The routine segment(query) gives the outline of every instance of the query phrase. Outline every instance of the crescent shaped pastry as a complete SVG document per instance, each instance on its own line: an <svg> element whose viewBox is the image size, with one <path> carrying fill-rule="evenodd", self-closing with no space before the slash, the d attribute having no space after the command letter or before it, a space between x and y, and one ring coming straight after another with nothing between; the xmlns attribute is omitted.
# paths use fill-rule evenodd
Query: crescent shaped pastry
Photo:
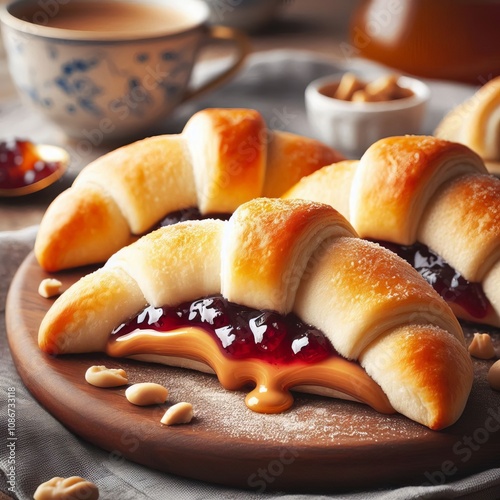
<svg viewBox="0 0 500 500"><path fill-rule="evenodd" d="M440 292L460 318L477 322L500 326L500 180L490 175L480 157L465 145L425 136L405 136L382 139L371 146L359 160L345 161L324 168L306 177L284 194L283 198L302 198L329 204L341 212L351 223L361 237L391 244L389 248L400 253L406 247L420 242L428 248L407 254L416 267L421 266L424 273L441 288ZM429 270L432 265L440 266L442 259L450 266L449 275L440 280ZM465 280L473 284L469 287L476 293L473 300L460 300L462 293L469 286ZM427 254L429 248L433 254Z"/></svg>
<svg viewBox="0 0 500 500"><path fill-rule="evenodd" d="M491 173L500 174L500 76L487 82L471 97L451 110L442 120L434 132L436 137L465 144L482 157Z"/></svg>
<svg viewBox="0 0 500 500"><path fill-rule="evenodd" d="M113 356L126 356L216 373L223 387L233 390L252 382L256 386L246 397L246 405L257 412L282 412L292 404L291 388L332 396L340 395L363 402L384 413L398 412L435 430L448 426L459 418L467 401L473 378L472 365L459 323L446 303L409 264L382 246L358 238L348 221L329 205L305 201L259 198L239 206L228 221L213 220L189 221L158 229L117 252L103 267L78 281L56 300L44 318L38 331L41 350L51 354L103 351Z"/></svg>
<svg viewBox="0 0 500 500"><path fill-rule="evenodd" d="M268 130L261 115L257 111L249 109L205 109L193 115L180 135L163 135L148 138L115 150L95 160L81 171L70 188L57 197L48 208L41 222L35 245L35 255L42 268L51 271L103 262L118 250L152 229L169 213L196 206L202 215L214 213L231 213L241 204L259 196L278 197L302 177L324 166L343 159L340 154L315 140L285 132Z"/></svg>

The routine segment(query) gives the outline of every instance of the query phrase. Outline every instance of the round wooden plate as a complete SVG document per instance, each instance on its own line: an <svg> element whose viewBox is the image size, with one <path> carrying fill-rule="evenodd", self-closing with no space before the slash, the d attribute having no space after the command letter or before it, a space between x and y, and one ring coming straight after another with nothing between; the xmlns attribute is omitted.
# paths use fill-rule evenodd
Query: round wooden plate
<svg viewBox="0 0 500 500"><path fill-rule="evenodd" d="M261 415L248 410L244 403L244 393L224 391L215 377L187 370L107 357L103 354L47 356L37 348L37 332L40 321L52 302L37 293L39 282L50 275L42 271L31 253L20 267L11 286L7 302L7 333L13 357L22 379L37 400L69 429L86 440L110 452L110 459L129 459L152 468L187 477L261 492L270 489L322 492L395 486L405 484L438 484L497 465L500 454L500 393L491 390L486 381L487 371L492 362L475 360L475 383L464 414L456 424L440 432L432 431L400 415L384 416L358 403L297 394L292 409L280 415ZM135 407L124 396L125 388L100 389L87 384L84 378L85 369L94 364L122 367L128 372L130 382L152 381L164 384L170 391L168 404L152 407ZM195 418L190 425L166 427L159 420L168 406L179 401L191 401L195 410ZM85 269L57 274L64 289L91 269ZM466 327L469 336L475 330Z"/></svg>

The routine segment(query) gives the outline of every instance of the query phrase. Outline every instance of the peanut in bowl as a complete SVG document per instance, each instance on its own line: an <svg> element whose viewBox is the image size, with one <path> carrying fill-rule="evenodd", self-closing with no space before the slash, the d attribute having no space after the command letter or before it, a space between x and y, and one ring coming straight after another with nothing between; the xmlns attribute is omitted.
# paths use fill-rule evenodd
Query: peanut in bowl
<svg viewBox="0 0 500 500"><path fill-rule="evenodd" d="M349 73L328 76L315 80L308 85L305 92L305 98L308 120L315 135L322 141L339 150L348 157L359 158L368 147L379 139L390 136L420 133L430 92L428 86L420 80L404 76L388 75L366 82Z"/></svg>

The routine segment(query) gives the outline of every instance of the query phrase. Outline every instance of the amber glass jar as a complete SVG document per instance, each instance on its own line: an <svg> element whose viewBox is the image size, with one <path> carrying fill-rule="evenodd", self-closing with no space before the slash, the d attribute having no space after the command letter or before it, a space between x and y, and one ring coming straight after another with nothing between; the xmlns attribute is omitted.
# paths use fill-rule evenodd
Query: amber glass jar
<svg viewBox="0 0 500 500"><path fill-rule="evenodd" d="M350 29L350 42L353 55L375 60L403 72L423 77L435 78L465 82L475 84L482 84L494 77L500 75L500 0L362 0L352 17Z"/></svg>

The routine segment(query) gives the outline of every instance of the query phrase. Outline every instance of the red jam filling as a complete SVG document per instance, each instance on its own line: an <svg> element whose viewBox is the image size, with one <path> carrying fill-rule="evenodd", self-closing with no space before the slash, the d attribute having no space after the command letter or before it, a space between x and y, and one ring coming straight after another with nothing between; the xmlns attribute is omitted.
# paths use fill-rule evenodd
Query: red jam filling
<svg viewBox="0 0 500 500"><path fill-rule="evenodd" d="M230 302L218 294L182 304L176 307L155 308L149 305L135 317L115 329L112 334L118 336L127 334L137 329L152 329L158 331L170 331L184 327L196 327L201 328L210 334L218 344L224 354L234 359L246 359L255 358L272 364L281 365L297 362L313 364L332 356L335 352L333 348L322 332L304 323L293 313L284 316L272 311L260 311Z"/></svg>
<svg viewBox="0 0 500 500"><path fill-rule="evenodd" d="M54 161L46 161L38 155L37 150L35 145L29 141L25 140L0 141L0 188L5 189L10 189L23 187L34 183L52 174L60 168L60 162Z"/></svg>
<svg viewBox="0 0 500 500"><path fill-rule="evenodd" d="M484 292L480 283L474 283L467 280L441 257L423 244L418 242L412 245L405 246L383 241L377 242L397 254L412 265L433 287L447 302L455 303L465 310L472 316L479 319L487 315L491 305Z"/></svg>

